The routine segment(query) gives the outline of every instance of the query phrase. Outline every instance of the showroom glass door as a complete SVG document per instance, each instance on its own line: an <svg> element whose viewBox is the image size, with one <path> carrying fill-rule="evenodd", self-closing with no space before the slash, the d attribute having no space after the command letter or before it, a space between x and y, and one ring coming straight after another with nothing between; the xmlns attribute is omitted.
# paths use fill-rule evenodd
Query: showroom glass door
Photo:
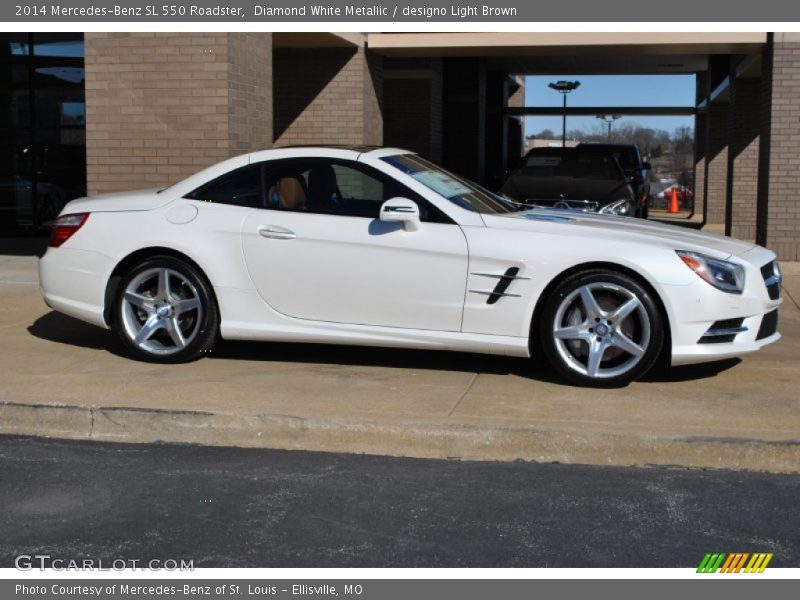
<svg viewBox="0 0 800 600"><path fill-rule="evenodd" d="M0 231L4 235L21 232L39 232L55 217L67 201L86 194L85 108L83 35L73 33L1 33L0 38Z"/></svg>

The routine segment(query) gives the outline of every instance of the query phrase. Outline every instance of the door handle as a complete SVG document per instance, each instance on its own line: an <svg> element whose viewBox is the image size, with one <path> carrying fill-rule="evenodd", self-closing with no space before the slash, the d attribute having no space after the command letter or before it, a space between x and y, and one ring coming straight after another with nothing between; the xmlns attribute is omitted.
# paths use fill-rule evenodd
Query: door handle
<svg viewBox="0 0 800 600"><path fill-rule="evenodd" d="M271 225L266 225L258 228L258 233L263 237L271 239L288 240L296 238L296 234L290 230L282 227Z"/></svg>

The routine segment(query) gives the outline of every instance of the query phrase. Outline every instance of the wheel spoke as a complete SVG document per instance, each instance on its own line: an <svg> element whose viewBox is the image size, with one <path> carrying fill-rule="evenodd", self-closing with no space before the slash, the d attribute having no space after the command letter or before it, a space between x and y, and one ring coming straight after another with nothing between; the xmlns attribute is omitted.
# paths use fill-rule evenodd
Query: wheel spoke
<svg viewBox="0 0 800 600"><path fill-rule="evenodd" d="M203 333L206 306L193 278L181 268L159 264L135 272L126 283L119 304L119 316L123 332L128 340L144 354L150 356L168 356L184 352Z"/></svg>
<svg viewBox="0 0 800 600"><path fill-rule="evenodd" d="M614 333L611 344L620 349L635 357L641 357L644 353L644 349L620 331Z"/></svg>
<svg viewBox="0 0 800 600"><path fill-rule="evenodd" d="M159 299L164 300L169 300L170 296L169 273L167 269L163 268L158 271L157 295Z"/></svg>
<svg viewBox="0 0 800 600"><path fill-rule="evenodd" d="M590 342L589 353L587 364L587 375L591 377L595 377L597 376L602 359L608 344L605 340L601 341L595 339Z"/></svg>
<svg viewBox="0 0 800 600"><path fill-rule="evenodd" d="M154 315L147 319L142 327L133 340L138 345L140 345L147 341L156 331L164 327L164 322Z"/></svg>
<svg viewBox="0 0 800 600"><path fill-rule="evenodd" d="M167 331L175 345L179 348L182 348L186 345L186 341L180 329L177 318L173 317L165 320L165 326Z"/></svg>
<svg viewBox="0 0 800 600"><path fill-rule="evenodd" d="M587 318L593 319L594 318L602 318L606 315L595 299L589 285L585 285L580 288L580 295L582 302L587 314Z"/></svg>
<svg viewBox="0 0 800 600"><path fill-rule="evenodd" d="M589 332L586 324L580 324L578 325L568 326L557 329L553 332L554 336L559 339L576 340L583 340L588 341L594 336Z"/></svg>
<svg viewBox="0 0 800 600"><path fill-rule="evenodd" d="M131 291L126 291L124 295L124 299L131 304L146 311L151 312L154 310L154 303L153 299Z"/></svg>
<svg viewBox="0 0 800 600"><path fill-rule="evenodd" d="M634 296L620 306L612 313L607 317L617 323L622 321L641 305L641 301L638 298Z"/></svg>
<svg viewBox="0 0 800 600"><path fill-rule="evenodd" d="M179 300L173 303L173 307L175 314L181 314L201 307L201 301L197 298L189 298L191 299Z"/></svg>

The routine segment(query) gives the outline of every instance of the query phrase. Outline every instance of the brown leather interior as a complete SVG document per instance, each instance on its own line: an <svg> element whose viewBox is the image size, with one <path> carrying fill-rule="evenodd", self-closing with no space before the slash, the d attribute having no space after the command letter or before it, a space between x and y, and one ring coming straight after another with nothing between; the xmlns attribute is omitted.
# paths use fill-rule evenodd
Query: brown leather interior
<svg viewBox="0 0 800 600"><path fill-rule="evenodd" d="M290 210L301 210L305 208L307 201L307 195L305 191L305 187L301 179L296 176L287 176L279 179L268 191L268 198L272 201L277 196L277 204L280 208Z"/></svg>

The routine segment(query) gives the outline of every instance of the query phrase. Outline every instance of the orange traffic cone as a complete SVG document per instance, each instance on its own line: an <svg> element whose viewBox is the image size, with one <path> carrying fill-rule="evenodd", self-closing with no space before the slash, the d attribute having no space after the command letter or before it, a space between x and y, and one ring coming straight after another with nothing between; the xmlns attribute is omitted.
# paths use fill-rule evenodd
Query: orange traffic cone
<svg viewBox="0 0 800 600"><path fill-rule="evenodd" d="M680 212L679 211L678 191L676 187L672 187L671 196L668 209L668 212L672 214Z"/></svg>

